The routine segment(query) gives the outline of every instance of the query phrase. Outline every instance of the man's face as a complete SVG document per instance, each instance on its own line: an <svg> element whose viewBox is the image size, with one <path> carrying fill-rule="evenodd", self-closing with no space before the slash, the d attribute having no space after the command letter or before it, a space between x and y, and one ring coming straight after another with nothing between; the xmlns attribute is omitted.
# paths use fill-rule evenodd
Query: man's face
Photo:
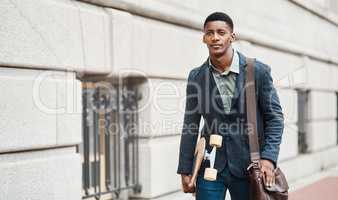
<svg viewBox="0 0 338 200"><path fill-rule="evenodd" d="M204 29L204 32L203 41L207 46L209 50L209 54L211 55L220 56L225 54L228 49L231 45L235 38L235 34L234 34L229 26L223 21L212 21L207 23Z"/></svg>

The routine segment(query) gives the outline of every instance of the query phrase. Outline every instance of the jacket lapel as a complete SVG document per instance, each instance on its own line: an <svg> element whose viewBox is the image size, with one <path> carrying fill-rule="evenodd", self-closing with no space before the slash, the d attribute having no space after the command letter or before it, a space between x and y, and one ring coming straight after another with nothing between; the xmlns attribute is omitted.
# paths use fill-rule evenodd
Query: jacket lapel
<svg viewBox="0 0 338 200"><path fill-rule="evenodd" d="M217 113L225 114L223 107L223 103L217 86L215 81L210 67L209 66L208 60L203 64L202 69L202 75L199 80L201 87L203 96L202 97L202 106L205 113L214 113L219 112Z"/></svg>
<svg viewBox="0 0 338 200"><path fill-rule="evenodd" d="M245 95L244 91L246 68L247 63L246 62L246 57L240 53L238 52L237 52L239 56L239 74L237 75L236 82L236 87L233 100L232 99L232 104L231 109L237 109L235 110L240 112L238 113L244 113L244 100Z"/></svg>

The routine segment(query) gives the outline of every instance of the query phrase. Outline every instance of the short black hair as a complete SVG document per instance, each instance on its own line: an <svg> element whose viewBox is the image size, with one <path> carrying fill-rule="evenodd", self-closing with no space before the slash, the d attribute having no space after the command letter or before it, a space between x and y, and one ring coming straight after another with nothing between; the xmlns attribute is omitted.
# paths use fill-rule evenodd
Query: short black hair
<svg viewBox="0 0 338 200"><path fill-rule="evenodd" d="M215 21L224 21L231 29L233 32L233 27L234 27L232 19L225 13L221 12L215 12L211 14L205 19L204 25L204 29L205 27L208 22Z"/></svg>

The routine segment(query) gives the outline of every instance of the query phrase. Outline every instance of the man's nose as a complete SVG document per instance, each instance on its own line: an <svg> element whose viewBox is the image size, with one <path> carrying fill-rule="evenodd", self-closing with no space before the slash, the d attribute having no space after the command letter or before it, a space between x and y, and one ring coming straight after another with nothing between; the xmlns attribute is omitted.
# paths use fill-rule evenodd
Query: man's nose
<svg viewBox="0 0 338 200"><path fill-rule="evenodd" d="M216 41L220 39L219 35L217 34L218 33L214 34L213 40Z"/></svg>

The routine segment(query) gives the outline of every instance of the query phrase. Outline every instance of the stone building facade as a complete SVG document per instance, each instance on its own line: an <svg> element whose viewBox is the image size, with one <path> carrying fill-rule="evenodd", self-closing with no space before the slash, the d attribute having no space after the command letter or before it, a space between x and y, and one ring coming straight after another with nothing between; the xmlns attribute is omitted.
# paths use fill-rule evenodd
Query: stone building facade
<svg viewBox="0 0 338 200"><path fill-rule="evenodd" d="M284 110L286 123L279 163L291 183L338 165L337 113L338 73L338 6L335 0L273 0L244 1L162 0L153 1L141 0L1 0L0 5L0 141L0 199L9 200L38 199L61 200L90 199L192 199L180 192L180 179L176 173L180 133L183 117L186 79L189 70L205 61L207 57L207 50L202 41L202 24L206 16L214 11L224 11L233 17L238 38L234 47L249 56L258 58L271 66L273 76Z"/></svg>

